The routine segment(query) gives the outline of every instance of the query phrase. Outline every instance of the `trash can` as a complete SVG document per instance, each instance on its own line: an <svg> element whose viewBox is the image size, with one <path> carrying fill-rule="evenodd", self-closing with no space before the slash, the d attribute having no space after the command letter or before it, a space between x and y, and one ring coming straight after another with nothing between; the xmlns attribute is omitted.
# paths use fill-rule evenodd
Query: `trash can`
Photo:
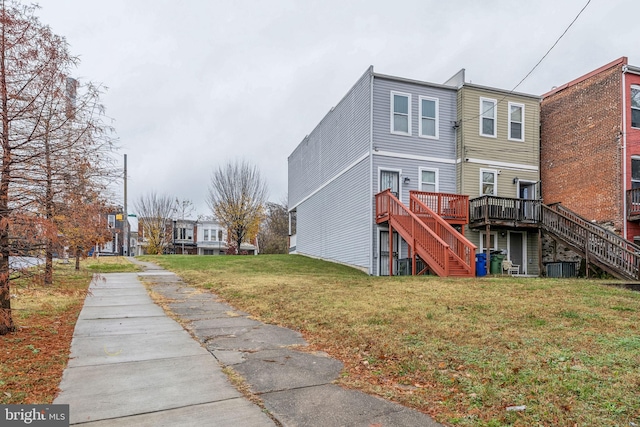
<svg viewBox="0 0 640 427"><path fill-rule="evenodd" d="M493 274L501 274L502 272L502 263L505 257L505 255L497 253L493 254L491 254L490 265L490 273Z"/></svg>
<svg viewBox="0 0 640 427"><path fill-rule="evenodd" d="M487 272L487 270L486 253L477 253L476 256L476 276L479 277L486 276Z"/></svg>

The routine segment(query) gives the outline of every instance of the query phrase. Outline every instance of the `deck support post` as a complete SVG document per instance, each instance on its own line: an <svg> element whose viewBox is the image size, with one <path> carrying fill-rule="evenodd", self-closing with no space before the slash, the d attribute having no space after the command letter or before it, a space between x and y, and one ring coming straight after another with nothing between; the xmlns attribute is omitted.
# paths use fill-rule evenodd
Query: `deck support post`
<svg viewBox="0 0 640 427"><path fill-rule="evenodd" d="M590 278L589 267L589 232L586 233L584 252L585 250L585 269L586 279Z"/></svg>
<svg viewBox="0 0 640 427"><path fill-rule="evenodd" d="M391 220L389 223L389 276L393 276L393 245L394 241L393 236L393 229L391 225Z"/></svg>
<svg viewBox="0 0 640 427"><path fill-rule="evenodd" d="M490 265L490 249L491 251L490 244L491 237L490 232L490 224L487 222L485 230L485 243L486 257L486 261L487 265Z"/></svg>

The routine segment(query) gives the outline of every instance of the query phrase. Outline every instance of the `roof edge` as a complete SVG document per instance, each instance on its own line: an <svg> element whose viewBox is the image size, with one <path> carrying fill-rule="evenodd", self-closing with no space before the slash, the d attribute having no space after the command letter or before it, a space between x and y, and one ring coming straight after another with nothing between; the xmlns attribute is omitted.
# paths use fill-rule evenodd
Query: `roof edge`
<svg viewBox="0 0 640 427"><path fill-rule="evenodd" d="M541 96L543 99L565 89L569 87L577 84L604 71L619 65L627 65L628 59L625 55L592 71L567 83L564 84L546 93Z"/></svg>

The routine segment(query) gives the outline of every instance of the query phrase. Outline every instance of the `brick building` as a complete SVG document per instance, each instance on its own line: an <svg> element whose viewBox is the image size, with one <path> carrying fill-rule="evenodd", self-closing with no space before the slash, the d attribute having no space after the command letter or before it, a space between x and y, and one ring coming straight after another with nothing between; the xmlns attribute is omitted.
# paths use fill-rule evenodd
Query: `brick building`
<svg viewBox="0 0 640 427"><path fill-rule="evenodd" d="M560 203L584 217L614 231L629 240L640 240L640 211L636 219L633 214L634 201L640 201L640 193L636 194L635 188L640 188L640 68L628 65L626 57L622 57L566 84L562 85L543 95L540 114L541 124L541 139L540 172L542 183L542 194L545 204Z"/></svg>

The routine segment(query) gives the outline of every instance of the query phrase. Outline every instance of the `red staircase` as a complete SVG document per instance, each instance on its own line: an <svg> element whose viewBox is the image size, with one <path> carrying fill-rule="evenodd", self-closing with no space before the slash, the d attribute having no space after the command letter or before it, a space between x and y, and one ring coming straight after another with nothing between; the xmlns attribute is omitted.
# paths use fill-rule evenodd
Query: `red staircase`
<svg viewBox="0 0 640 427"><path fill-rule="evenodd" d="M411 193L410 210L398 200L388 189L376 195L376 223L388 222L391 232L395 229L411 248L412 261L412 274L421 274L425 271L416 272L416 257L420 257L430 271L440 276L475 277L475 246L421 200L423 194Z"/></svg>

